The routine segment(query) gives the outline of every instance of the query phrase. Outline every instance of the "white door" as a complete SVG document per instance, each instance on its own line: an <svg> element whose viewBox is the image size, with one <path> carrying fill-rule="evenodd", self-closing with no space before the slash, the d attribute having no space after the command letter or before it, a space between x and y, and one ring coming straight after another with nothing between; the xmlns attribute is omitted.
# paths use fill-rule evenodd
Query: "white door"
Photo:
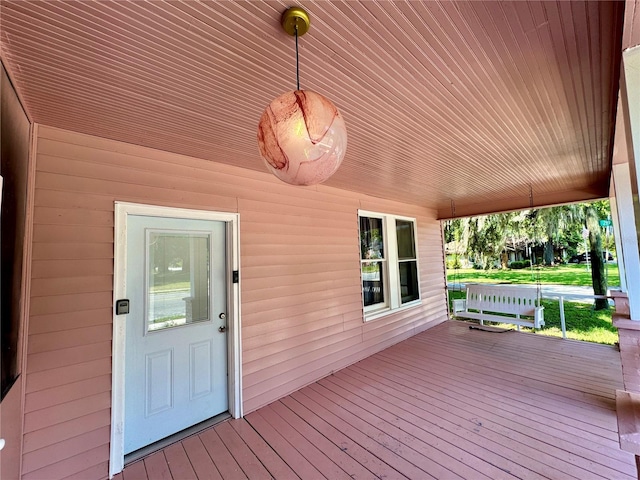
<svg viewBox="0 0 640 480"><path fill-rule="evenodd" d="M131 305L126 321L125 374L124 453L129 453L228 410L227 353L226 317L227 311L227 276L226 223L219 221L168 218L127 215L126 293Z"/></svg>

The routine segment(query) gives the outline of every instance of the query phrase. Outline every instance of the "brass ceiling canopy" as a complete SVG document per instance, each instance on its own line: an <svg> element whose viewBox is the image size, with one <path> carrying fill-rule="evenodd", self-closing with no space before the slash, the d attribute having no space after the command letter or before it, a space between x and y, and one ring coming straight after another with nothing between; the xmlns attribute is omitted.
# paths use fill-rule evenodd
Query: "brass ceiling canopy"
<svg viewBox="0 0 640 480"><path fill-rule="evenodd" d="M283 28L289 35L296 36L296 25L297 27L297 35L300 36L304 35L309 29L310 25L310 18L308 13L303 9L299 7L291 7L282 14L281 23Z"/></svg>

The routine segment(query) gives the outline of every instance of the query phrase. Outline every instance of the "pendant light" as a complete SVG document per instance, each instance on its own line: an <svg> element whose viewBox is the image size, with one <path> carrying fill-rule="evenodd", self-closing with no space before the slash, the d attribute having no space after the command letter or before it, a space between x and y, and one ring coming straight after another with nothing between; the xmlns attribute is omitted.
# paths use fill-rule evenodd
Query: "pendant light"
<svg viewBox="0 0 640 480"><path fill-rule="evenodd" d="M346 153L347 139L346 127L343 119L335 105L324 96L309 90L300 90L299 73L298 38L308 31L311 19L306 11L298 7L291 7L282 14L281 25L288 34L295 36L296 46L296 68L297 88L278 97L269 104L262 115L258 128L258 143L261 155L268 169L281 180L292 185L313 185L324 182L338 169Z"/></svg>

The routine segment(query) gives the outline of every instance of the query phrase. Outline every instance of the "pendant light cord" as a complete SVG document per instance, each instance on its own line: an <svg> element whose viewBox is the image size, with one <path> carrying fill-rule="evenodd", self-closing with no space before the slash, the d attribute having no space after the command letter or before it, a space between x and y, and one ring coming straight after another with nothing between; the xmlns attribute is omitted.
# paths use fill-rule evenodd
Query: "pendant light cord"
<svg viewBox="0 0 640 480"><path fill-rule="evenodd" d="M299 67L299 63L298 42L298 28L297 21L296 19L295 30L295 34L296 56L296 74L297 86L297 90L300 90L300 82Z"/></svg>

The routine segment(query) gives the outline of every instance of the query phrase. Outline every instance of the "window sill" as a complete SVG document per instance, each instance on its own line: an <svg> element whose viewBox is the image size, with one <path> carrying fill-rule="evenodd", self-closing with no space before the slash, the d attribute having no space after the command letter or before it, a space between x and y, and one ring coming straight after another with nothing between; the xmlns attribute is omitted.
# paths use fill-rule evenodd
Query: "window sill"
<svg viewBox="0 0 640 480"><path fill-rule="evenodd" d="M374 320L391 315L420 306L422 305L421 298L403 305L395 309L388 308L381 310L369 313L365 313L363 318L365 323Z"/></svg>

